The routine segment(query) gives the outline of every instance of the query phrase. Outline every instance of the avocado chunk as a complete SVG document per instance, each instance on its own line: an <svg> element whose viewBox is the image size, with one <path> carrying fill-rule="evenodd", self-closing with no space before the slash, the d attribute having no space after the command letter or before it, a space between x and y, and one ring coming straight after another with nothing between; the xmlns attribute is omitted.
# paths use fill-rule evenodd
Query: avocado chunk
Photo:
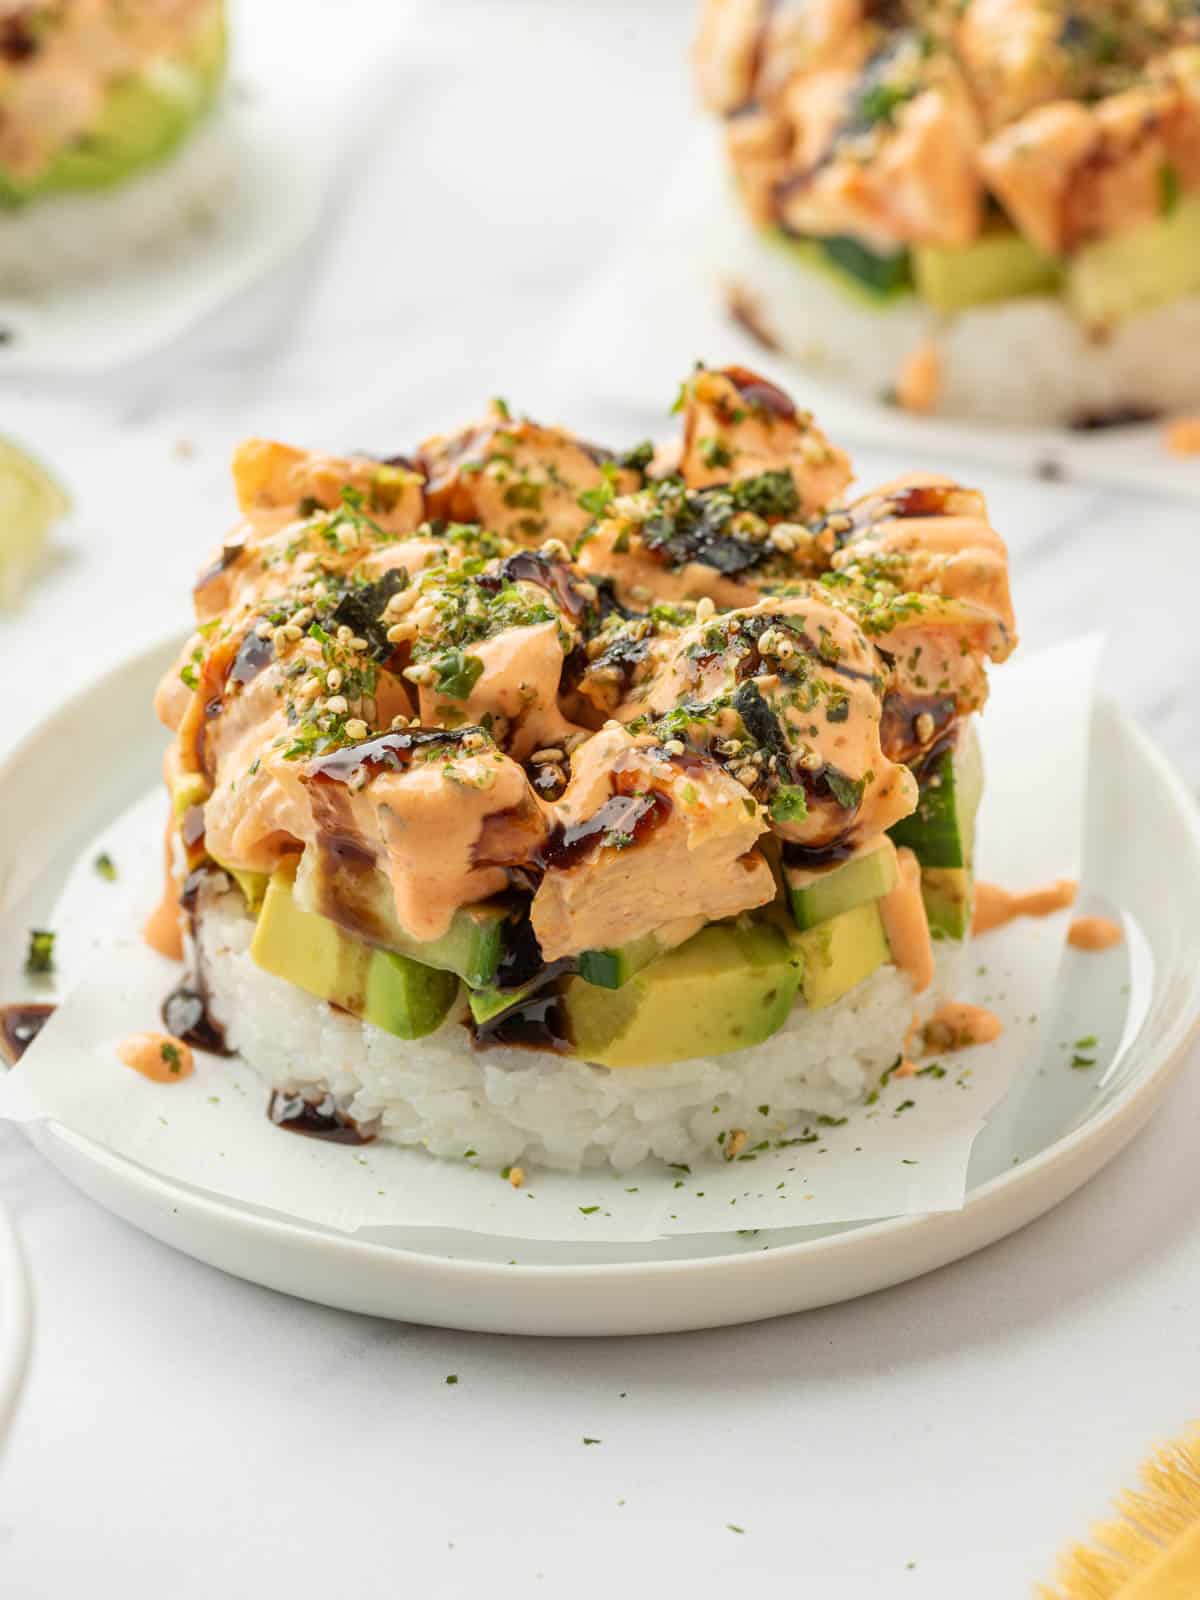
<svg viewBox="0 0 1200 1600"><path fill-rule="evenodd" d="M24 181L0 172L0 204L17 205L43 194L106 187L170 155L213 103L224 74L226 51L225 19L219 10L210 25L200 32L187 51L173 59L156 61L141 72L117 79L108 90L97 121L87 134L58 153L46 169Z"/></svg>
<svg viewBox="0 0 1200 1600"><path fill-rule="evenodd" d="M871 900L849 909L810 929L790 935L790 945L803 967L801 989L807 1006L814 1011L831 1005L882 965L892 959L877 900Z"/></svg>
<svg viewBox="0 0 1200 1600"><path fill-rule="evenodd" d="M931 934L935 938L948 938L959 940L965 938L970 928L973 890L971 870L965 868L923 868L921 878L922 895Z"/></svg>
<svg viewBox="0 0 1200 1600"><path fill-rule="evenodd" d="M992 301L1039 293L1056 293L1062 282L1062 268L1056 259L1041 252L1016 231L998 229L963 247L916 246L913 250L913 273L918 294L933 308L949 312Z"/></svg>
<svg viewBox="0 0 1200 1600"><path fill-rule="evenodd" d="M1167 214L1081 248L1069 263L1066 279L1066 295L1077 316L1090 328L1108 327L1131 315L1200 290L1200 195L1180 200Z"/></svg>
<svg viewBox="0 0 1200 1600"><path fill-rule="evenodd" d="M870 848L830 867L812 869L784 866L784 877L793 916L797 926L802 930L814 927L866 901L881 898L895 886L898 874L894 845L885 837L875 842Z"/></svg>
<svg viewBox="0 0 1200 1600"><path fill-rule="evenodd" d="M770 924L712 924L681 945L659 958L618 989L605 988L572 975L563 986L563 1008L569 1035L580 1058L613 1068L665 1064L694 1057L724 1054L762 1042L783 1025L793 1005L800 976L800 962L783 934Z"/></svg>
<svg viewBox="0 0 1200 1600"><path fill-rule="evenodd" d="M923 868L963 868L971 865L976 815L983 788L982 762L975 730L969 726L963 728L957 746L936 757L926 768L920 779L920 796L915 811L888 830L895 845L912 848Z"/></svg>
<svg viewBox="0 0 1200 1600"><path fill-rule="evenodd" d="M277 867L268 884L250 951L253 960L265 970L403 1039L419 1038L437 1028L448 1013L457 993L458 977L386 950L375 949L348 935L328 919L298 906L293 893L294 862Z"/></svg>
<svg viewBox="0 0 1200 1600"><path fill-rule="evenodd" d="M435 1031L445 1019L458 993L458 979L453 973L427 967L416 961L390 951L371 950L367 968L362 1019L402 1039L417 1039Z"/></svg>
<svg viewBox="0 0 1200 1600"><path fill-rule="evenodd" d="M412 937L398 923L390 884L382 872L355 876L353 902L355 914L352 926L345 930L351 938L367 934L366 942L411 958L425 966L453 972L473 988L484 988L493 981L503 953L506 929L512 917L512 909L501 901L488 901L457 908L445 935L427 942ZM300 907L318 914L329 913L329 920L343 920L335 914L350 902L343 883L340 896L335 872L317 850L311 847L304 851L295 882L295 895Z"/></svg>

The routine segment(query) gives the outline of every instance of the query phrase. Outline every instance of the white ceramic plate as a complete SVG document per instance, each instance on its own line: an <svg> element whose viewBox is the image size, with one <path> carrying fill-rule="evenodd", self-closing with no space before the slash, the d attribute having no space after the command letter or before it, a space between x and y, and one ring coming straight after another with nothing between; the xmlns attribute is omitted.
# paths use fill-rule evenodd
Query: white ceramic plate
<svg viewBox="0 0 1200 1600"><path fill-rule="evenodd" d="M0 1442L2 1442L14 1414L27 1362L32 1320L27 1274L17 1235L5 1212L0 1208Z"/></svg>
<svg viewBox="0 0 1200 1600"><path fill-rule="evenodd" d="M1200 1013L1200 818L1188 793L1158 752L1116 707L1105 701L1097 708L1091 759L1084 901L1127 911L1144 937L1126 945L1126 963L1141 949L1153 964L1153 988L1139 1030L1112 1071L1071 1072L1062 1061L1030 1063L975 1145L964 1210L833 1228L765 1231L753 1237L699 1235L640 1245L543 1244L435 1229L406 1231L403 1248L298 1224L168 1182L53 1123L30 1129L38 1148L84 1192L152 1235L206 1262L264 1285L319 1302L398 1319L486 1331L564 1335L666 1332L753 1320L846 1299L911 1278L989 1244L1045 1212L1104 1166L1140 1129L1182 1065ZM163 740L148 711L153 687L174 652L174 640L137 655L57 712L0 767L0 912L7 934L0 980L6 1000L23 993L17 963L25 929L47 915L77 854L92 836L151 783L159 769ZM1102 986L1090 957L1068 959L1053 1038L1068 1040L1085 1031L1117 1038L1125 1006L1109 967Z"/></svg>

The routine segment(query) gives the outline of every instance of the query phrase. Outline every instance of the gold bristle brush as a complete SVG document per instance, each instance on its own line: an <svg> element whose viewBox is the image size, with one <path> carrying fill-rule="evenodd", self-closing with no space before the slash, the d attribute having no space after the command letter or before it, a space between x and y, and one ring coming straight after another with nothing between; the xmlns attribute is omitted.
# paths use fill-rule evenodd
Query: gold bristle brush
<svg viewBox="0 0 1200 1600"><path fill-rule="evenodd" d="M1122 1494L1117 1506L1117 1518L1094 1528L1091 1544L1071 1547L1060 1559L1055 1585L1039 1587L1040 1600L1200 1600L1200 1424L1193 1424L1181 1439L1160 1449L1141 1469L1142 1488Z"/></svg>

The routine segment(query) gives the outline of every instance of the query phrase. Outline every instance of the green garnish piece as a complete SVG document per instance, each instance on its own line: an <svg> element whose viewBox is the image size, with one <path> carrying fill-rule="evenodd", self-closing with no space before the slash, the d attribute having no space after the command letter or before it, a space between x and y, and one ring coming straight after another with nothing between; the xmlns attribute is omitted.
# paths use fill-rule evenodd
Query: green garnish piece
<svg viewBox="0 0 1200 1600"><path fill-rule="evenodd" d="M101 852L96 857L93 864L98 875L110 882L116 881L118 874L117 868L111 856L106 852Z"/></svg>
<svg viewBox="0 0 1200 1600"><path fill-rule="evenodd" d="M56 935L52 930L32 929L29 936L29 941L24 970L31 975L48 974L54 970L54 950Z"/></svg>
<svg viewBox="0 0 1200 1600"><path fill-rule="evenodd" d="M458 648L450 648L433 662L437 676L437 689L442 696L453 699L465 700L469 697L476 682L484 670L484 663L479 657L469 654Z"/></svg>
<svg viewBox="0 0 1200 1600"><path fill-rule="evenodd" d="M169 1041L164 1041L160 1047L160 1057L173 1074L179 1074L181 1070L181 1054L178 1046Z"/></svg>
<svg viewBox="0 0 1200 1600"><path fill-rule="evenodd" d="M778 822L801 822L808 816L807 800L804 789L798 786L785 785L780 787L770 802L769 810L772 820Z"/></svg>

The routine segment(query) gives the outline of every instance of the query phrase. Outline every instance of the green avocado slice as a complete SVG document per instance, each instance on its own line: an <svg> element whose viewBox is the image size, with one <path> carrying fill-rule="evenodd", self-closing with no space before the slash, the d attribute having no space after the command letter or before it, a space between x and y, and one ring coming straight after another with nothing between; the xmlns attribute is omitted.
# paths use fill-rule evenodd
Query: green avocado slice
<svg viewBox="0 0 1200 1600"><path fill-rule="evenodd" d="M563 1009L569 1035L580 1058L614 1068L664 1064L697 1056L725 1054L761 1042L781 1027L791 1010L800 978L801 964L782 933L770 924L712 924L675 949L662 956L618 989L605 988L573 976L563 986Z"/></svg>
<svg viewBox="0 0 1200 1600"><path fill-rule="evenodd" d="M261 968L403 1039L417 1039L435 1030L446 1017L458 993L458 977L452 973L430 967L394 952L376 949L348 935L325 917L298 907L293 894L294 864L280 867L270 876L249 954Z"/></svg>

